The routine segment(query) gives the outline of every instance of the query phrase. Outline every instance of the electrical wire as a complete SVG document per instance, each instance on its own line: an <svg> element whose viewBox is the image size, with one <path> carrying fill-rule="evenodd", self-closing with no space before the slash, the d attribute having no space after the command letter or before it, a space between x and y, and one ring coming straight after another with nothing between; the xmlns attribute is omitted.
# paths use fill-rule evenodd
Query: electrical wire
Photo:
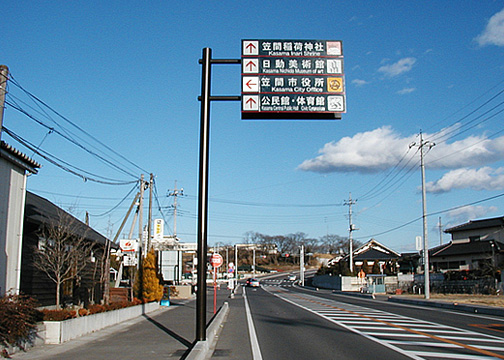
<svg viewBox="0 0 504 360"><path fill-rule="evenodd" d="M469 206L472 206L484 202L496 199L504 196L504 193L502 193L497 195L470 203L458 206L443 210L427 214L425 215L428 217L437 215L445 213L452 211ZM358 240L368 239L387 234L405 227L415 222L423 219L423 215L410 221L398 226L388 230L382 232L355 238Z"/></svg>
<svg viewBox="0 0 504 360"><path fill-rule="evenodd" d="M5 101L5 103L14 109L22 113L40 125L44 127L50 131L55 133L63 137L63 138L77 146L86 152L90 154L111 166L127 175L132 176L130 177L136 178L136 175L127 171L113 163L113 162L94 152L90 150L73 139L67 135L64 134L60 131L54 128L49 126L38 119L34 116L30 114L23 109L15 105L9 101Z"/></svg>
<svg viewBox="0 0 504 360"><path fill-rule="evenodd" d="M31 98L35 100L57 115L59 117L86 135L111 152L125 161L139 170L145 173L149 173L149 172L133 162L129 159L117 152L107 145L99 140L76 124L71 121L66 117L61 114L30 92L23 88L20 84L14 77L11 73L10 75L11 83L27 94Z"/></svg>
<svg viewBox="0 0 504 360"><path fill-rule="evenodd" d="M102 217L108 215L118 208L133 192L137 187L137 184L135 184L127 194L114 206L109 210L100 214L91 214L91 213L88 215L95 217Z"/></svg>
<svg viewBox="0 0 504 360"><path fill-rule="evenodd" d="M263 207L279 207L302 208L315 208L330 207L334 207L345 206L341 203L325 204L293 204L271 203L247 202L243 201L231 200L212 198L209 198L209 202L229 204L242 206ZM196 199L196 196L187 195L188 198L192 199Z"/></svg>
<svg viewBox="0 0 504 360"><path fill-rule="evenodd" d="M137 180L133 181L124 181L107 178L100 175L94 174L85 170L79 168L64 161L49 153L39 149L38 151L35 146L35 145L24 139L7 128L2 126L3 131L10 136L15 140L27 148L51 163L56 166L67 172L79 177L85 181L90 181L102 184L109 185L125 185L132 184L137 182ZM82 173L84 173L92 176L83 175ZM100 178L104 180L96 179ZM72 170L72 168L76 170Z"/></svg>

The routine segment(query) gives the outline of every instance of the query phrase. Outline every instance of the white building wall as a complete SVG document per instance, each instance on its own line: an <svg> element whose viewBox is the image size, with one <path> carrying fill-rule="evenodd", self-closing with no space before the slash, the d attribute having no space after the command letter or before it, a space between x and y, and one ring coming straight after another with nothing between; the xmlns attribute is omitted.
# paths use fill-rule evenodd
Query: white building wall
<svg viewBox="0 0 504 360"><path fill-rule="evenodd" d="M0 259L0 295L3 295L10 290L14 293L19 293L21 269L22 241L22 232L26 191L26 177L24 171L14 166L10 163L0 158Z"/></svg>

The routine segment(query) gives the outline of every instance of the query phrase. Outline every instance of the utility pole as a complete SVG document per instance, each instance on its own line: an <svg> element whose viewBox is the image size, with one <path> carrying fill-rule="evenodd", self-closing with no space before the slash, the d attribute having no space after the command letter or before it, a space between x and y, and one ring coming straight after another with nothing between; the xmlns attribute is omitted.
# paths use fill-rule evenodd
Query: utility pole
<svg viewBox="0 0 504 360"><path fill-rule="evenodd" d="M234 253L235 261L235 273L234 271L235 279L235 289L238 283L238 244L235 244L235 249Z"/></svg>
<svg viewBox="0 0 504 360"><path fill-rule="evenodd" d="M2 130L3 122L3 117L5 105L5 96L7 92L7 88L8 74L9 71L7 66L5 65L0 65L0 141L1 139Z"/></svg>
<svg viewBox="0 0 504 360"><path fill-rule="evenodd" d="M149 187L149 210L148 214L147 239L147 253L150 249L151 244L152 226L152 218L153 188L153 175L151 172L150 176Z"/></svg>
<svg viewBox="0 0 504 360"><path fill-rule="evenodd" d="M254 243L253 252L253 274L254 278L256 274L256 268L255 270L256 264L255 266L256 262L256 250L255 245Z"/></svg>
<svg viewBox="0 0 504 360"><path fill-rule="evenodd" d="M301 286L305 287L304 286L304 249L304 245L301 245L300 254L300 276Z"/></svg>
<svg viewBox="0 0 504 360"><path fill-rule="evenodd" d="M168 194L168 196L173 196L174 198L174 202L173 206L174 212L174 229L173 227L174 233L174 237L176 240L177 234L177 205L178 207L177 201L177 197L179 196L183 196L183 188L179 189L177 189L177 181L175 181L175 186L173 191Z"/></svg>
<svg viewBox="0 0 504 360"><path fill-rule="evenodd" d="M144 181L144 176L145 175L141 174L140 185L140 191L138 219L139 225L139 259L143 259L141 258L146 255L143 252L143 221L142 223L143 217L143 206L144 186L145 182ZM140 260L139 262L139 267L140 265Z"/></svg>
<svg viewBox="0 0 504 360"><path fill-rule="evenodd" d="M436 145L432 142L423 140L423 136L421 130L419 135L420 139L419 144L414 143L410 144L410 148L414 146L418 146L420 151L421 167L422 193L422 197L423 213L422 217L423 221L423 249L424 271L424 275L425 299L430 299L430 269L429 256L428 239L427 216L426 198L425 177L424 152L424 147L427 146L431 148Z"/></svg>
<svg viewBox="0 0 504 360"><path fill-rule="evenodd" d="M350 267L350 272L353 272L353 240L352 235L353 231L357 230L352 222L352 205L356 203L356 201L352 200L351 193L349 193L349 200L344 203L345 207L347 204L349 207L349 246L350 262L349 269Z"/></svg>
<svg viewBox="0 0 504 360"><path fill-rule="evenodd" d="M440 245L444 244L443 243L443 235L442 226L441 217L439 217L438 220L439 220L438 223L440 239Z"/></svg>

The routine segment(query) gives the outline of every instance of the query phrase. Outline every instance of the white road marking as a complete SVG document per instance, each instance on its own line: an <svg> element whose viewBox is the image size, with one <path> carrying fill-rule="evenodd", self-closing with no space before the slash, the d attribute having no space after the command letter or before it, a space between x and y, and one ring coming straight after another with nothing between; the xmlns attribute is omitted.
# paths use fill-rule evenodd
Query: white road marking
<svg viewBox="0 0 504 360"><path fill-rule="evenodd" d="M306 294L298 296L288 291L283 291L278 288L270 288L265 290L286 301L324 318L334 323L413 359L430 359L434 358L478 360L495 358L491 353L500 358L504 352L504 348L502 338L426 321L415 319L411 317L397 315L337 301L325 299ZM464 348L475 351L474 355L459 353L442 353L437 351L444 349L459 349ZM423 349L411 349L411 346L424 347ZM450 343L451 339L457 343ZM498 344L502 346L489 346ZM386 322L389 326L384 326Z"/></svg>
<svg viewBox="0 0 504 360"><path fill-rule="evenodd" d="M256 360L262 360L262 357L258 341L249 306L245 288L243 288L243 295L245 303L246 316L247 320L250 339L251 346L252 350L253 359Z"/></svg>

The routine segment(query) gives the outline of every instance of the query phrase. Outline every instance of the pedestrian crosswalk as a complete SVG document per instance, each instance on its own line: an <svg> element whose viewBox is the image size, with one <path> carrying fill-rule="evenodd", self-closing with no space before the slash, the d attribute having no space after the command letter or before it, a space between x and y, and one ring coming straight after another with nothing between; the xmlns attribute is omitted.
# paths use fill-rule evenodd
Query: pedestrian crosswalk
<svg viewBox="0 0 504 360"><path fill-rule="evenodd" d="M261 281L261 285L263 286L282 287L290 287L294 286L295 281L291 280L281 279L265 279Z"/></svg>
<svg viewBox="0 0 504 360"><path fill-rule="evenodd" d="M502 338L464 329L404 316L400 315L305 294L301 294L269 287L268 291L282 299L324 318L348 330L366 337L413 359L459 359L476 360L504 358L504 343Z"/></svg>

